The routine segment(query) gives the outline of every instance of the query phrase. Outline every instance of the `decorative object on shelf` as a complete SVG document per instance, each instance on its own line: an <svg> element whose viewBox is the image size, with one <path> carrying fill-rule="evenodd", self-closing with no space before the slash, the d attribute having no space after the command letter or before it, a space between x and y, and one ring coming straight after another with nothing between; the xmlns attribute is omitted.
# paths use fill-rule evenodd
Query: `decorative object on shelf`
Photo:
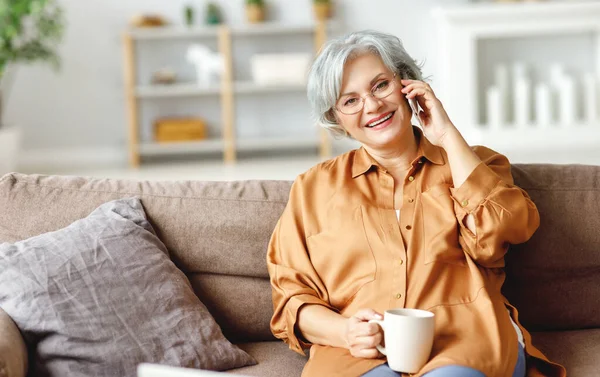
<svg viewBox="0 0 600 377"><path fill-rule="evenodd" d="M184 17L186 26L190 27L194 25L195 21L195 12L194 8L190 5L189 4L184 7Z"/></svg>
<svg viewBox="0 0 600 377"><path fill-rule="evenodd" d="M129 23L134 27L159 27L167 25L168 23L165 18L159 15L143 14L134 16Z"/></svg>
<svg viewBox="0 0 600 377"><path fill-rule="evenodd" d="M154 125L154 140L160 143L180 142L204 140L206 137L206 126L204 120L199 118L161 118L156 121Z"/></svg>
<svg viewBox="0 0 600 377"><path fill-rule="evenodd" d="M575 81L573 77L567 73L564 67L560 64L552 64L550 70L550 76L551 84L556 94L558 113L558 120L563 126L572 125L577 119L576 111L577 107L577 98Z"/></svg>
<svg viewBox="0 0 600 377"><path fill-rule="evenodd" d="M199 44L192 44L187 51L187 61L195 66L197 77L197 82L199 86L208 86L216 84L221 74L223 73L224 65L223 57L218 53L214 53L207 46Z"/></svg>
<svg viewBox="0 0 600 377"><path fill-rule="evenodd" d="M527 71L527 66L521 62L515 62L513 66L513 89L514 93L513 102L514 115L513 119L515 124L521 126L525 126L531 124L532 114L532 83Z"/></svg>
<svg viewBox="0 0 600 377"><path fill-rule="evenodd" d="M324 21L331 18L332 12L332 0L313 0L313 8L314 14L316 19L320 21Z"/></svg>
<svg viewBox="0 0 600 377"><path fill-rule="evenodd" d="M544 127L552 125L554 122L553 111L553 103L552 92L550 86L546 83L537 83L535 90L535 96L534 100L535 106L535 123L539 126Z"/></svg>
<svg viewBox="0 0 600 377"><path fill-rule="evenodd" d="M265 21L265 8L266 8L264 0L246 0L246 13L248 22L253 23L259 23Z"/></svg>
<svg viewBox="0 0 600 377"><path fill-rule="evenodd" d="M62 38L64 21L63 10L56 0L14 0L0 7L0 69L0 175L14 169L16 165L16 159L21 139L20 128L13 126L6 126L3 121L2 110L2 100L8 98L14 77L14 68L16 64L23 62L29 63L39 61L51 63L55 69L58 69L60 60L56 52L58 45Z"/></svg>
<svg viewBox="0 0 600 377"><path fill-rule="evenodd" d="M213 3L208 3L206 7L206 24L211 25L217 25L222 23L222 18L220 10L217 4Z"/></svg>
<svg viewBox="0 0 600 377"><path fill-rule="evenodd" d="M494 85L487 89L486 97L488 114L488 122L490 126L496 128L505 124L508 120L507 114L509 110L508 79L508 68L503 64L497 64L494 70Z"/></svg>
<svg viewBox="0 0 600 377"><path fill-rule="evenodd" d="M169 68L164 68L157 71L152 74L151 83L157 85L167 85L175 83L177 80L177 74L173 69Z"/></svg>
<svg viewBox="0 0 600 377"><path fill-rule="evenodd" d="M487 89L486 94L487 123L489 127L494 129L502 127L505 123L505 119L504 112L505 108L504 104L506 103L503 99L503 91L497 86L492 86Z"/></svg>
<svg viewBox="0 0 600 377"><path fill-rule="evenodd" d="M526 65L517 61L513 66L513 77L509 80L506 64L498 64L495 68L495 83L486 89L486 101L487 123L490 128L506 127L512 123L519 126L534 124L539 127L546 127L558 123L565 127L583 120L587 124L591 125L596 124L600 120L599 103L600 92L599 79L592 73L584 73L580 80L576 80L574 74L568 74L564 66L560 64L550 64L550 73L548 82L538 82L534 85ZM511 103L513 118L505 116L511 111L507 109ZM512 82L511 91L507 90L508 82Z"/></svg>
<svg viewBox="0 0 600 377"><path fill-rule="evenodd" d="M250 58L252 76L255 83L262 85L279 85L283 84L298 85L302 85L306 83L306 74L309 68L312 57L312 55L307 53L271 53L267 54L255 54Z"/></svg>
<svg viewBox="0 0 600 377"><path fill-rule="evenodd" d="M585 73L582 79L583 93L583 97L584 119L588 124L594 124L598 122L600 114L599 113L600 104L599 99L599 88L598 81L595 76L591 73Z"/></svg>

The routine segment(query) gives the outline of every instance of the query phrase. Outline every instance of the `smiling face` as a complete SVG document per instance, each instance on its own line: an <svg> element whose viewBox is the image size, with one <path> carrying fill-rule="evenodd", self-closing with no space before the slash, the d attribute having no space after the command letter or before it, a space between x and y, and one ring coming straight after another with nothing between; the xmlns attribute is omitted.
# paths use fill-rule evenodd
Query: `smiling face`
<svg viewBox="0 0 600 377"><path fill-rule="evenodd" d="M412 134L411 120L412 112L401 90L401 85L398 77L394 78L394 73L387 68L379 56L368 53L349 60L345 65L340 96L336 104L335 114L339 124L355 139L369 149L388 149L397 145L398 141L407 130ZM349 114L356 104L364 100L364 109L354 114ZM387 94L387 89L391 84L393 88L390 94L380 99L375 97Z"/></svg>

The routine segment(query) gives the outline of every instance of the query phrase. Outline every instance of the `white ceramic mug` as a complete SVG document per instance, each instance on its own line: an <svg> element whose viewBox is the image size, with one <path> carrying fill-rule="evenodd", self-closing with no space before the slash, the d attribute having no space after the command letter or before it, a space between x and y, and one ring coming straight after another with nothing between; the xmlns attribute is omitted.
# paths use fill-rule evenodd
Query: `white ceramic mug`
<svg viewBox="0 0 600 377"><path fill-rule="evenodd" d="M429 358L433 344L434 334L434 313L425 310L400 308L385 311L383 320L371 320L368 322L380 324L384 332L385 347L378 345L377 348L382 354L386 355L389 367L395 371L407 373L416 373L423 367Z"/></svg>

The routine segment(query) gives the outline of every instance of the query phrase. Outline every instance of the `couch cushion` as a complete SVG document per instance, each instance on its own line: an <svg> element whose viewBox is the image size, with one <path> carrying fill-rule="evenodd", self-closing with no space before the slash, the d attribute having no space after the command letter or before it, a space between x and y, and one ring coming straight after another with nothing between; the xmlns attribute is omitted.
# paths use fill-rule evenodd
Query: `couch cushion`
<svg viewBox="0 0 600 377"><path fill-rule="evenodd" d="M227 371L227 373L236 374L241 374L249 376L272 377L300 377L307 358L289 349L287 344L280 341L269 341L265 342L247 343L236 344L242 349L250 354L257 360L258 364L254 366L240 368Z"/></svg>
<svg viewBox="0 0 600 377"><path fill-rule="evenodd" d="M600 362L598 358L600 354L600 329L586 329L588 330L548 332L532 332L533 344L541 350L550 360L562 364L566 369L569 377L577 377L598 376L600 368Z"/></svg>
<svg viewBox="0 0 600 377"><path fill-rule="evenodd" d="M156 236L146 217L139 199L129 198L110 202L102 205L86 218L77 221L65 228L12 244L6 243L0 244L0 306L17 324L30 348L34 351L31 368L37 376L135 376L138 362L147 362L219 370L255 364L250 356L226 340L218 326L194 293L188 280L169 258L166 248Z"/></svg>
<svg viewBox="0 0 600 377"><path fill-rule="evenodd" d="M512 170L515 183L527 191L537 206L542 220L539 229L527 243L511 247L507 257L507 280L504 287L504 293L519 310L521 320L527 328L535 330L555 330L600 327L600 238L600 166L558 165L515 165Z"/></svg>
<svg viewBox="0 0 600 377"><path fill-rule="evenodd" d="M250 339L257 341L275 340L270 328L270 319L273 314L273 308L270 283L269 279L249 277L208 274L192 274L189 278L197 295L213 315L227 338L233 342L246 342Z"/></svg>

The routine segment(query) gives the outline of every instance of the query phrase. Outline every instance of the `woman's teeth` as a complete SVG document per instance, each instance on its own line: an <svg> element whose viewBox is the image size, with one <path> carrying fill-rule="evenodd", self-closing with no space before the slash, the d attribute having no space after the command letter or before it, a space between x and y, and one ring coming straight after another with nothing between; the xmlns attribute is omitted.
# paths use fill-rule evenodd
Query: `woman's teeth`
<svg viewBox="0 0 600 377"><path fill-rule="evenodd" d="M385 117L379 120L369 124L365 127L372 128L384 122L392 117L393 113L390 113Z"/></svg>

